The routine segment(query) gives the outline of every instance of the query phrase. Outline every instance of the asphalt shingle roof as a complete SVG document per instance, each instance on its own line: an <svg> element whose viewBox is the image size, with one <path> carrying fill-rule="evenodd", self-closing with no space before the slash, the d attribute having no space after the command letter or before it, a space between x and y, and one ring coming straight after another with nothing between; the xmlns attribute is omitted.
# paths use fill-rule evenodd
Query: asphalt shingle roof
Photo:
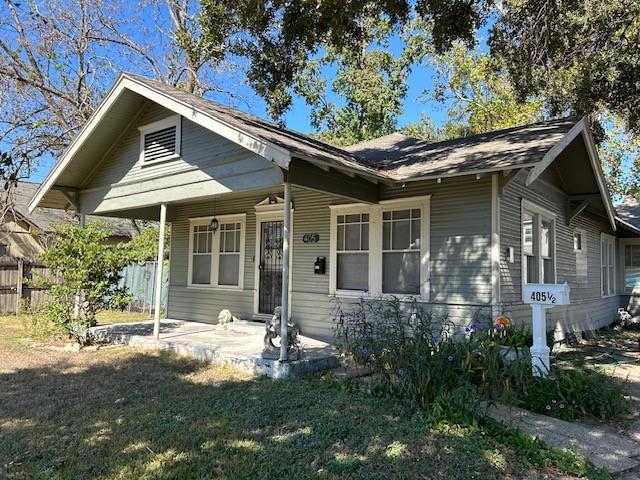
<svg viewBox="0 0 640 480"><path fill-rule="evenodd" d="M13 189L12 196L13 202L12 206L16 213L24 218L42 231L50 231L53 224L66 223L78 224L80 219L72 213L58 209L37 207L30 215L28 209L28 205L41 184L29 182L18 182L17 186ZM91 215L86 215L86 223L105 221L110 224L114 231L114 236L131 238L135 233L133 228L129 220L110 217Z"/></svg>

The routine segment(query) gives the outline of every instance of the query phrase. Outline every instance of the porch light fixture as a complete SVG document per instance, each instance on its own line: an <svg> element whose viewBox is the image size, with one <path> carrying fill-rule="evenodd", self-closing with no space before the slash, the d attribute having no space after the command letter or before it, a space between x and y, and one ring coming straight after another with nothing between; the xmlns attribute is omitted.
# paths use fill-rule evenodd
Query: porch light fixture
<svg viewBox="0 0 640 480"><path fill-rule="evenodd" d="M214 217L211 221L210 225L210 229L214 232L216 232L218 229L219 225L219 221Z"/></svg>

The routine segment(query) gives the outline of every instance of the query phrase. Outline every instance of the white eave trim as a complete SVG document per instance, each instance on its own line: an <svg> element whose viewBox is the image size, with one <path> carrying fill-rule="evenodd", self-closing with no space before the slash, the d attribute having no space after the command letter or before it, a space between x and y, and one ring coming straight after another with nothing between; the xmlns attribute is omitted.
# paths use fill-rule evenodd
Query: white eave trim
<svg viewBox="0 0 640 480"><path fill-rule="evenodd" d="M270 142L266 141L239 128L222 121L209 114L144 84L126 75L122 74L112 89L106 96L74 139L44 181L29 204L29 213L33 212L44 196L54 185L56 181L88 138L98 127L104 117L126 88L169 109L195 123L273 162L280 167L287 169L292 156L289 151Z"/></svg>
<svg viewBox="0 0 640 480"><path fill-rule="evenodd" d="M543 158L535 167L530 170L526 180L526 186L530 186L551 164L566 147L582 132L583 138L586 146L588 155L605 208L613 230L616 231L615 213L601 168L597 151L587 117L583 117L570 129L568 133L545 154Z"/></svg>

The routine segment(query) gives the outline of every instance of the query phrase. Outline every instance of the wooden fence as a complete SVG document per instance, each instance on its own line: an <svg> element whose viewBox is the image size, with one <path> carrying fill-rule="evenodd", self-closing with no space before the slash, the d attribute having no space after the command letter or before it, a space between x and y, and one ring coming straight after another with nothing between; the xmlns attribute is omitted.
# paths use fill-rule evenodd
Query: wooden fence
<svg viewBox="0 0 640 480"><path fill-rule="evenodd" d="M0 258L0 314L20 314L22 309L26 304L34 309L50 300L47 290L32 286L32 280L51 275L50 270L37 261L4 256ZM131 311L152 312L152 307L154 303L156 262L145 262L147 263L127 265L122 273L123 277L120 284L126 286L133 299L127 310ZM163 277L162 294L162 307L166 312L168 279L168 268L165 268Z"/></svg>
<svg viewBox="0 0 640 480"><path fill-rule="evenodd" d="M50 275L49 270L37 261L25 259L18 259L11 257L0 257L0 313L5 314L20 314L22 307L26 304L36 307L45 303L49 300L49 295L45 289L34 287L30 282L41 276L46 276Z"/></svg>

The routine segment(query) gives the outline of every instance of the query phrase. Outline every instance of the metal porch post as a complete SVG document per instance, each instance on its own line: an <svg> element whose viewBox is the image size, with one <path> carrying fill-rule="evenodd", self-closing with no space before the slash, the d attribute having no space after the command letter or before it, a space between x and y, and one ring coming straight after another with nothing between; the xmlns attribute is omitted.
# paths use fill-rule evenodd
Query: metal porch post
<svg viewBox="0 0 640 480"><path fill-rule="evenodd" d="M290 184L287 180L284 185L284 203L283 226L283 243L282 250L283 254L282 283L281 321L281 326L280 331L281 335L280 356L279 361L288 361L288 352L287 329L289 314L289 251L290 235L291 213Z"/></svg>
<svg viewBox="0 0 640 480"><path fill-rule="evenodd" d="M162 292L161 291L162 287L163 267L165 229L167 205L163 202L160 206L160 221L158 247L158 252L155 285L155 300L154 323L154 339L159 340L160 322L160 316Z"/></svg>

